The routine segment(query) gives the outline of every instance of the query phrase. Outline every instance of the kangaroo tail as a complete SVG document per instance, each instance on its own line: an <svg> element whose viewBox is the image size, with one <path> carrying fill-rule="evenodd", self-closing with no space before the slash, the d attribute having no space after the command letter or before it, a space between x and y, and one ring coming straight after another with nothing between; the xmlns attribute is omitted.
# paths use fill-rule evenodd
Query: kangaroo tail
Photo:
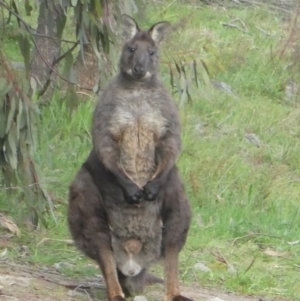
<svg viewBox="0 0 300 301"><path fill-rule="evenodd" d="M164 280L163 279L156 276L152 274L148 273L146 273L145 278L145 285L160 284L164 283Z"/></svg>

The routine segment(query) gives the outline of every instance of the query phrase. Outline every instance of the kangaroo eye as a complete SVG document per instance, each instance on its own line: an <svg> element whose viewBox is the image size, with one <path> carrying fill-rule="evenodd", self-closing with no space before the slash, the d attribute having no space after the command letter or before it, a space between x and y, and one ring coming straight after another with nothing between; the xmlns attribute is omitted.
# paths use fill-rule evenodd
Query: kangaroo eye
<svg viewBox="0 0 300 301"><path fill-rule="evenodd" d="M135 49L136 48L129 47L129 49L130 53L134 53Z"/></svg>
<svg viewBox="0 0 300 301"><path fill-rule="evenodd" d="M151 56L154 55L154 51L149 51L149 53Z"/></svg>

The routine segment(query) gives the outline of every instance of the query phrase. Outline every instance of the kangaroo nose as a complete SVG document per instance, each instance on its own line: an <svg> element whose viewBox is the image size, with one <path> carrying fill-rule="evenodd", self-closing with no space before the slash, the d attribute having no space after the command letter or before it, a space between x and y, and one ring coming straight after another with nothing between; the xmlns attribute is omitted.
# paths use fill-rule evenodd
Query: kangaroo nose
<svg viewBox="0 0 300 301"><path fill-rule="evenodd" d="M129 277L130 276L134 276L136 273L134 269L130 270L128 272Z"/></svg>
<svg viewBox="0 0 300 301"><path fill-rule="evenodd" d="M137 65L135 66L134 67L134 72L139 75L141 75L145 73L145 68L142 66Z"/></svg>

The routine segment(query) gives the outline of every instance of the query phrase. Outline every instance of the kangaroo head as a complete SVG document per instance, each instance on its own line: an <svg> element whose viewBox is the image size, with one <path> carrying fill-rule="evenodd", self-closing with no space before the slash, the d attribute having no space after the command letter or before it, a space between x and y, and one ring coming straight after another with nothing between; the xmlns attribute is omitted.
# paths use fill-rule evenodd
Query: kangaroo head
<svg viewBox="0 0 300 301"><path fill-rule="evenodd" d="M149 30L141 30L135 20L127 15L122 15L123 31L126 40L124 44L120 60L120 72L135 80L144 80L150 78L158 72L158 50L160 42L161 42L170 26L169 22L164 21L154 24Z"/></svg>

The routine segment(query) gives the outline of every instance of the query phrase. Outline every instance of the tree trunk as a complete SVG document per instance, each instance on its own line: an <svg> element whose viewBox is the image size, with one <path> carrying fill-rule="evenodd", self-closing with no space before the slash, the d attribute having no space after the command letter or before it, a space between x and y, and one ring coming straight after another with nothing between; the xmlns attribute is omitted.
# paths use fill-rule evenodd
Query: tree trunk
<svg viewBox="0 0 300 301"><path fill-rule="evenodd" d="M60 40L62 35L65 17L62 7L54 1L44 0L40 0L39 14L38 18L37 33L34 38L35 42L35 46L32 55L32 59L30 65L30 75L35 78L39 88L38 89L41 95L40 102L47 102L51 97L55 88L57 64L54 64L55 59L59 57L61 44Z"/></svg>
<svg viewBox="0 0 300 301"><path fill-rule="evenodd" d="M95 86L98 85L98 90L102 88L101 85L104 84L100 82L100 72L107 74L107 72L110 72L110 67L109 62L105 55L100 47L99 51L102 57L102 60L106 63L102 64L108 67L104 70L99 70L98 63L98 59L94 51L90 41L88 30L85 30L85 33L88 39L89 44L83 45L83 51L84 59L80 51L76 57L73 69L74 78L76 83L79 87L75 88L76 92L82 95L86 95L90 96L99 91L92 91ZM97 0L101 2L103 13L101 19L98 21L105 24L109 27L115 32L116 30L116 23L114 19L114 7L112 2Z"/></svg>
<svg viewBox="0 0 300 301"><path fill-rule="evenodd" d="M93 95L93 89L99 82L99 76L98 59L93 49L91 44L87 44L83 46L83 50L84 60L80 51L76 58L73 67L73 71L75 83L79 86L76 86L75 91L83 96L88 96Z"/></svg>

